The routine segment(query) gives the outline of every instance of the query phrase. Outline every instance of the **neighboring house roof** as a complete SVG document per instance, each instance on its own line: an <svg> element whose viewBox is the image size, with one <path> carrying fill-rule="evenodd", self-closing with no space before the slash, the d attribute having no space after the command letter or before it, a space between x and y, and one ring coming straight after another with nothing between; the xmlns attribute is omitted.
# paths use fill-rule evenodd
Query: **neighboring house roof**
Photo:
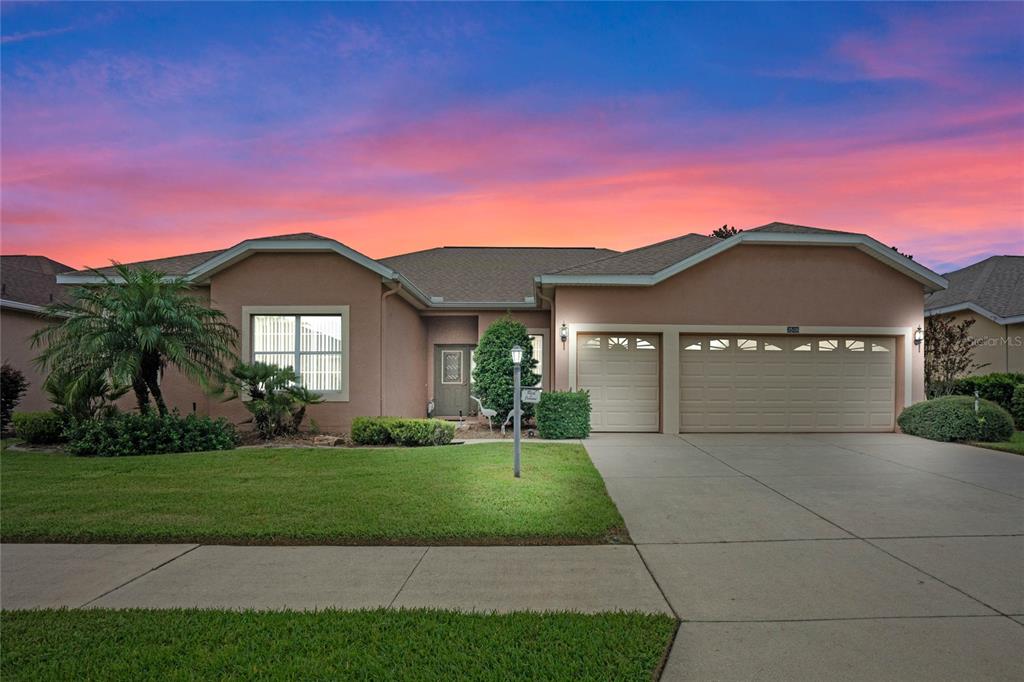
<svg viewBox="0 0 1024 682"><path fill-rule="evenodd" d="M42 256L26 255L0 256L0 305L6 308L26 310L36 312L48 304L61 300L65 294L64 287L57 284L56 275L74 270L74 268Z"/></svg>
<svg viewBox="0 0 1024 682"><path fill-rule="evenodd" d="M126 264L132 266L142 265L195 282L206 282L213 274L257 252L302 252L325 251L337 253L401 286L409 296L427 307L534 307L535 284L650 286L741 243L853 246L921 282L929 290L942 289L946 283L941 277L866 235L775 222L723 239L693 233L622 253L598 248L516 247L442 247L374 260L332 239L309 232L251 239L227 249ZM102 281L91 271L78 271L57 277L62 284ZM99 269L102 274L111 274L112 268Z"/></svg>
<svg viewBox="0 0 1024 682"><path fill-rule="evenodd" d="M1000 324L1010 324L1024 321L1024 256L1005 255L990 257L982 261L945 275L950 284L946 290L933 293L926 297L925 306L926 316L968 310L978 313Z"/></svg>
<svg viewBox="0 0 1024 682"><path fill-rule="evenodd" d="M939 290L947 286L945 280L935 273L865 234L837 231L778 222L743 231L727 239L721 239L692 234L634 250L596 262L565 270L541 275L537 282L544 285L651 286L740 244L780 244L854 247L922 283L927 291Z"/></svg>
<svg viewBox="0 0 1024 682"><path fill-rule="evenodd" d="M381 262L404 275L434 300L449 302L517 302L532 301L534 296L534 278L538 275L606 257L618 253L607 249L591 248L499 247L440 247L381 259Z"/></svg>

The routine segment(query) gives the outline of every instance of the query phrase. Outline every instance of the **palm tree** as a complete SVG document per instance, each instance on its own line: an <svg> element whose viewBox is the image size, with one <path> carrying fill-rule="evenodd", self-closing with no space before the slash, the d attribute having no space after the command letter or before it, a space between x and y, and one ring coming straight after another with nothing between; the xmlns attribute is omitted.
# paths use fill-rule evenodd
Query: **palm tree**
<svg viewBox="0 0 1024 682"><path fill-rule="evenodd" d="M115 263L116 280L94 269L94 274L102 278L102 283L74 288L69 302L54 303L47 307L46 314L56 321L32 335L33 346L43 348L36 362L44 370L53 370L85 381L99 372L107 376L111 385L129 385L134 390L139 410L147 413L151 395L161 415L168 413L158 379L165 367L171 366L206 388L219 384L225 379L225 367L234 359L238 333L221 312L202 305L192 293L192 285L181 278L166 277L161 273L144 267L132 268Z"/></svg>

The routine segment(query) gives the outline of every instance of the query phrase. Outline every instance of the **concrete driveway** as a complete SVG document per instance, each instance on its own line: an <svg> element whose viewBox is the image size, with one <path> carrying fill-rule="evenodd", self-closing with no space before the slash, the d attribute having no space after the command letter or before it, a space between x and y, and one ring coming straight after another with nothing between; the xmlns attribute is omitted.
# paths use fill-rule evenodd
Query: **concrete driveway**
<svg viewBox="0 0 1024 682"><path fill-rule="evenodd" d="M1024 457L959 445L936 443L898 434L769 434L639 435L596 435L585 443L625 521L643 559L682 624L663 679L1024 679Z"/></svg>

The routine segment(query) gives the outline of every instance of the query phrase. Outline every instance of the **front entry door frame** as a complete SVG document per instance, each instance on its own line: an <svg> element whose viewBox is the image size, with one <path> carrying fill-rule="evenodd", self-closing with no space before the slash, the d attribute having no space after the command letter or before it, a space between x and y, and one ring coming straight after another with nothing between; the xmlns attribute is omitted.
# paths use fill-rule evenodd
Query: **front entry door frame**
<svg viewBox="0 0 1024 682"><path fill-rule="evenodd" d="M458 417L461 411L462 416L469 416L475 405L470 399L471 385L471 354L475 348L475 345L457 344L435 344L433 353L434 375L434 415L440 417Z"/></svg>

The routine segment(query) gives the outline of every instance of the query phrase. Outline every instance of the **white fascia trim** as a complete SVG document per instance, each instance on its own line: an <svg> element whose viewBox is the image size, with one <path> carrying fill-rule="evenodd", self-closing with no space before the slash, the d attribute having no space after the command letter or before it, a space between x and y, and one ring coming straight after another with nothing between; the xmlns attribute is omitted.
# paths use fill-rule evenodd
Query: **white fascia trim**
<svg viewBox="0 0 1024 682"><path fill-rule="evenodd" d="M633 286L652 286L742 243L788 245L851 246L872 256L920 282L931 292L947 288L948 283L946 279L870 237L859 234L826 234L742 232L651 275L542 275L537 279L540 284L602 285Z"/></svg>
<svg viewBox="0 0 1024 682"><path fill-rule="evenodd" d="M430 302L429 307L436 309L496 309L500 310L507 309L536 309L537 307L535 300L514 301L485 301L477 302L469 301L447 302L434 297Z"/></svg>
<svg viewBox="0 0 1024 682"><path fill-rule="evenodd" d="M192 269L185 275L185 279L193 282L206 277L256 252L312 252L323 251L336 253L388 279L396 279L397 273L376 261L334 240L267 240L247 240L208 260Z"/></svg>
<svg viewBox="0 0 1024 682"><path fill-rule="evenodd" d="M66 285L77 285L102 284L108 281L115 284L124 284L123 278L119 276L111 276L105 277L100 275L90 274L67 273L56 275L56 283ZM183 276L168 275L162 278L162 281L167 282L178 280L183 278Z"/></svg>
<svg viewBox="0 0 1024 682"><path fill-rule="evenodd" d="M969 311L987 318L999 325L1004 325L1024 323L1024 315L1020 315L1007 317L1002 317L983 307L971 302L966 302L938 308L925 309L925 317L948 314L965 311Z"/></svg>
<svg viewBox="0 0 1024 682"><path fill-rule="evenodd" d="M0 308L4 308L9 309L27 312L41 313L45 313L45 307L40 305L24 303L5 299L0 299Z"/></svg>

